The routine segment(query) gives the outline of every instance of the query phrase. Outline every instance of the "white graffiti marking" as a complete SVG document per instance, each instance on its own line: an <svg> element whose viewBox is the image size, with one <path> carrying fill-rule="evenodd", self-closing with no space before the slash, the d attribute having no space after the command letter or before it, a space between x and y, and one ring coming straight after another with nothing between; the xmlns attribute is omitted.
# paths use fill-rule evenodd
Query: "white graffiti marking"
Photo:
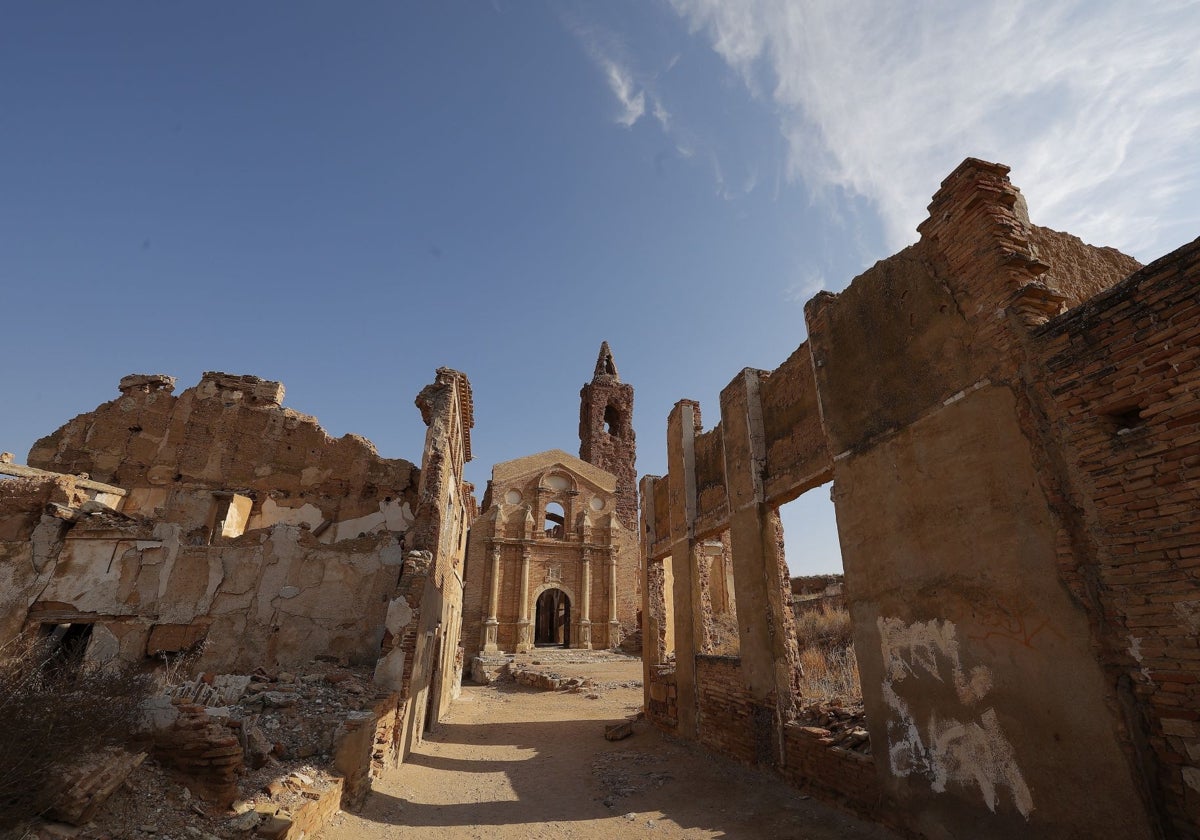
<svg viewBox="0 0 1200 840"><path fill-rule="evenodd" d="M944 792L950 781L978 787L989 810L996 812L999 788L1008 788L1018 811L1027 818L1034 808L1030 791L1017 764L1011 743L1004 735L993 708L982 709L977 720L965 722L931 713L924 727L919 726L908 703L897 693L897 684L931 678L945 684L948 675L960 702L968 706L976 706L993 687L990 670L979 665L967 673L962 666L955 626L949 621L918 622L908 625L898 618L878 618L885 674L882 697L896 715L888 723L889 759L892 772L899 776L922 775L929 779L933 791Z"/></svg>

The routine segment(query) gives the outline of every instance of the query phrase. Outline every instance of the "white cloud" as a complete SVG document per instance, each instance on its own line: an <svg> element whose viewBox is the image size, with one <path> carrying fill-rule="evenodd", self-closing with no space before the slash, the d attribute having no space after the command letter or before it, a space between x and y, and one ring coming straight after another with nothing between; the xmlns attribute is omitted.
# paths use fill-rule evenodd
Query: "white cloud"
<svg viewBox="0 0 1200 840"><path fill-rule="evenodd" d="M881 213L891 248L912 241L928 200L942 178L966 155L1001 161L1013 167L1013 180L1027 195L1035 222L1072 231L1094 242L1152 257L1196 235L1200 203L1200 3L1179 1L1131 3L1120 0L1010 0L994 3L935 2L900 4L859 0L671 0L675 8L739 74L751 91L772 101L788 144L788 175L817 190L841 187L871 200Z"/></svg>
<svg viewBox="0 0 1200 840"><path fill-rule="evenodd" d="M786 302L803 305L821 290L828 288L824 275L814 267L810 266L802 270L801 275L784 289L783 296Z"/></svg>
<svg viewBox="0 0 1200 840"><path fill-rule="evenodd" d="M659 100L653 99L653 115L659 122L664 132L669 132L671 125L671 116Z"/></svg>
<svg viewBox="0 0 1200 840"><path fill-rule="evenodd" d="M598 59L605 73L610 89L621 105L623 110L616 118L617 123L630 128L645 114L645 91L635 89L635 85L629 71L608 57L599 56Z"/></svg>

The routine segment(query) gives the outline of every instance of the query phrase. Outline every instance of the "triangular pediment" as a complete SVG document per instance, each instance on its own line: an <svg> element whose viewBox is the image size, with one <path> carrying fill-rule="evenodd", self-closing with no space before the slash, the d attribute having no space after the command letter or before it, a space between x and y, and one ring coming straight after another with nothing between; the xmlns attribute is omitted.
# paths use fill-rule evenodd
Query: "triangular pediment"
<svg viewBox="0 0 1200 840"><path fill-rule="evenodd" d="M552 449L547 451L500 463L493 466L492 473L493 486L507 485L518 482L525 478L544 473L552 467L571 473L600 490L609 493L614 493L616 489L616 476L594 465L588 463L560 449Z"/></svg>

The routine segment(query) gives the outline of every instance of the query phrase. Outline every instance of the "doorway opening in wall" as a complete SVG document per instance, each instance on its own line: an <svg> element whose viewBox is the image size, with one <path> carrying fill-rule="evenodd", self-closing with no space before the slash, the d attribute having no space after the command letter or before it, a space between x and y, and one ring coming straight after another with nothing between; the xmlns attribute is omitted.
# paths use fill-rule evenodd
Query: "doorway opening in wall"
<svg viewBox="0 0 1200 840"><path fill-rule="evenodd" d="M802 673L801 682L801 702L834 702L852 706L862 702L862 689L853 643L852 624L845 597L843 567L833 502L831 498L832 482L811 490L779 508L784 550L791 585L785 596L790 597Z"/></svg>
<svg viewBox="0 0 1200 840"><path fill-rule="evenodd" d="M60 624L41 624L40 634L45 644L45 663L42 670L58 674L69 675L78 673L82 665L85 653L92 636L93 625L89 623L64 623Z"/></svg>
<svg viewBox="0 0 1200 840"><path fill-rule="evenodd" d="M565 532L565 511L561 504L555 502L551 502L546 505L544 526L546 537L556 539L562 539Z"/></svg>
<svg viewBox="0 0 1200 840"><path fill-rule="evenodd" d="M701 648L703 653L722 656L737 656L741 653L737 620L730 534L726 531L701 542L698 569L698 582L701 589L705 625Z"/></svg>
<svg viewBox="0 0 1200 840"><path fill-rule="evenodd" d="M562 590L554 588L545 591L539 595L536 602L535 619L535 634L534 641L536 646L553 646L570 647L570 635L571 607L569 598Z"/></svg>

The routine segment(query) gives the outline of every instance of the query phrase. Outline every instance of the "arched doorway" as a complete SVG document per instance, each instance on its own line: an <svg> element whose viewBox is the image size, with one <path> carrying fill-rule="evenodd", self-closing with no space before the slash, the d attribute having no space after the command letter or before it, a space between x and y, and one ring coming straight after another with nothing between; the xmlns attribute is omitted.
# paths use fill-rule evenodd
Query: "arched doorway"
<svg viewBox="0 0 1200 840"><path fill-rule="evenodd" d="M543 646L557 645L570 648L570 638L571 610L569 597L561 589L553 588L540 593L536 601L534 645Z"/></svg>

